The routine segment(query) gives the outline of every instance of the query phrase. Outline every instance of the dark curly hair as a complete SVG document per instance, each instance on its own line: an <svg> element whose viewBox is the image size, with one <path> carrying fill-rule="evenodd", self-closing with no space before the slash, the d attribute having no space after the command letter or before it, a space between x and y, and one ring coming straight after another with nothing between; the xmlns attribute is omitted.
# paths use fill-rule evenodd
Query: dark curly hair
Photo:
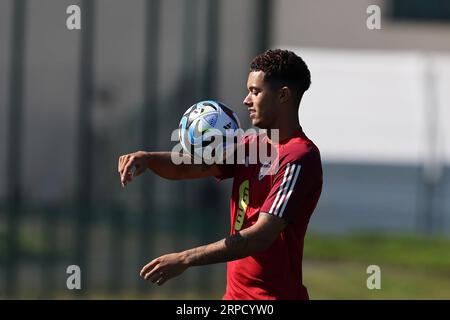
<svg viewBox="0 0 450 320"><path fill-rule="evenodd" d="M250 68L250 72L257 71L262 71L265 73L264 80L268 82L272 87L277 89L283 86L287 86L296 94L298 102L299 102L304 92L310 87L311 81L310 72L306 64L301 57L297 56L294 52L287 50L276 49L274 50L269 50L255 57L251 63Z"/></svg>

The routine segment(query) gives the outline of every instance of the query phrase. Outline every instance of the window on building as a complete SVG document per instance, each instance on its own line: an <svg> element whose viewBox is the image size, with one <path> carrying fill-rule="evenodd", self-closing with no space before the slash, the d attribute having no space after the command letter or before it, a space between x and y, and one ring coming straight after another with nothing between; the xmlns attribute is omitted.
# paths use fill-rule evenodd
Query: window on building
<svg viewBox="0 0 450 320"><path fill-rule="evenodd" d="M450 22L450 0L390 0L389 5L389 12L392 20L403 21L412 21L435 22Z"/></svg>

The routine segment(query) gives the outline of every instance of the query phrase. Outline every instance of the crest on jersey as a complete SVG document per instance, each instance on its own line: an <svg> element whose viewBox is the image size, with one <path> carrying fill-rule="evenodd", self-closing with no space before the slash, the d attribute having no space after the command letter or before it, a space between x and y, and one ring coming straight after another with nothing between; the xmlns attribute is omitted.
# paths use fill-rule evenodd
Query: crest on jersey
<svg viewBox="0 0 450 320"><path fill-rule="evenodd" d="M271 161L268 161L261 165L261 166L258 177L259 181L260 181L268 174L271 167Z"/></svg>

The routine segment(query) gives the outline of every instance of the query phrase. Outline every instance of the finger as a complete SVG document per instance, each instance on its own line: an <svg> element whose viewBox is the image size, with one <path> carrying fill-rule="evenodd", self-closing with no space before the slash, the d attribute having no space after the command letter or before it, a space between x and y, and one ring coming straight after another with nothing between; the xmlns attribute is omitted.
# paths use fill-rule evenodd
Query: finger
<svg viewBox="0 0 450 320"><path fill-rule="evenodd" d="M153 282L153 283L157 281L160 278L164 276L164 274L159 267L160 266L156 266L156 267L146 273L144 277L145 280L149 280Z"/></svg>
<svg viewBox="0 0 450 320"><path fill-rule="evenodd" d="M136 176L136 173L137 169L136 165L135 165L131 167L129 171L130 171L129 174L130 180Z"/></svg>
<svg viewBox="0 0 450 320"><path fill-rule="evenodd" d="M126 164L128 159L129 159L129 155L123 155L125 156L121 156L119 167L119 172L122 176L123 173L123 171L125 164Z"/></svg>
<svg viewBox="0 0 450 320"><path fill-rule="evenodd" d="M126 182L127 180L127 171L130 166L130 161L128 158L124 163L122 167L121 176L121 180L122 182Z"/></svg>
<svg viewBox="0 0 450 320"><path fill-rule="evenodd" d="M143 267L140 272L140 275L143 276L147 273L152 269L155 268L159 261L159 258L156 258Z"/></svg>
<svg viewBox="0 0 450 320"><path fill-rule="evenodd" d="M148 280L154 283L161 280L162 277L163 279L163 274L160 272L157 271L152 274L152 273L145 274L147 275L143 278L146 280Z"/></svg>
<svg viewBox="0 0 450 320"><path fill-rule="evenodd" d="M125 160L125 156L121 156L119 157L118 170L119 174L122 187L126 186L125 185L123 181L122 180L122 170L123 164Z"/></svg>
<svg viewBox="0 0 450 320"><path fill-rule="evenodd" d="M125 178L130 178L130 173L131 169L134 164L134 159L132 156L127 162L124 168L122 176L122 181ZM131 182L131 179L130 180Z"/></svg>
<svg viewBox="0 0 450 320"><path fill-rule="evenodd" d="M159 286L163 285L166 281L170 279L171 278L164 277L162 278L161 278L157 281L156 282L157 285Z"/></svg>
<svg viewBox="0 0 450 320"><path fill-rule="evenodd" d="M127 159L127 155L123 155L125 156L122 156L120 161L119 168L119 173L121 177L123 176L123 172L124 166L126 163Z"/></svg>
<svg viewBox="0 0 450 320"><path fill-rule="evenodd" d="M130 156L131 155L127 154L123 156L122 157L122 158L120 162L120 175L123 175L123 170L128 161L130 157Z"/></svg>
<svg viewBox="0 0 450 320"><path fill-rule="evenodd" d="M120 174L121 164L123 156L120 156L118 160L118 171Z"/></svg>
<svg viewBox="0 0 450 320"><path fill-rule="evenodd" d="M131 155L127 155L125 156L124 157L121 166L121 176L124 177L128 175L130 170L134 165L135 159L135 157Z"/></svg>

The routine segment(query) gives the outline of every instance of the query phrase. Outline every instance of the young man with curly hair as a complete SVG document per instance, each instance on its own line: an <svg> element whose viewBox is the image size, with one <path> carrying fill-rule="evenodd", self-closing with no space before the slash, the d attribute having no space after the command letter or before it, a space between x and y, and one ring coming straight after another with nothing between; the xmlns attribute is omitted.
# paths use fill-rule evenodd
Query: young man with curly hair
<svg viewBox="0 0 450 320"><path fill-rule="evenodd" d="M188 179L212 176L220 179L234 178L230 205L231 231L229 236L214 243L180 252L164 255L153 260L142 268L140 275L144 278L160 285L183 272L190 267L223 262L227 262L227 287L223 299L256 300L282 299L287 300L309 300L308 292L302 281L302 265L304 238L310 218L318 202L322 188L322 168L319 150L304 133L298 121L298 111L303 95L310 85L310 72L304 61L290 50L269 50L252 60L247 82L248 93L244 100L253 126L267 130L278 129L279 138L277 142L270 140L270 134L264 142L277 150L278 156L276 170L264 175L265 164L215 164L208 166L191 164L173 165L169 152L138 152L119 157L119 171L123 186L147 169L167 179ZM251 144L258 136L245 137L244 144ZM129 173L134 166L136 170L133 174Z"/></svg>

